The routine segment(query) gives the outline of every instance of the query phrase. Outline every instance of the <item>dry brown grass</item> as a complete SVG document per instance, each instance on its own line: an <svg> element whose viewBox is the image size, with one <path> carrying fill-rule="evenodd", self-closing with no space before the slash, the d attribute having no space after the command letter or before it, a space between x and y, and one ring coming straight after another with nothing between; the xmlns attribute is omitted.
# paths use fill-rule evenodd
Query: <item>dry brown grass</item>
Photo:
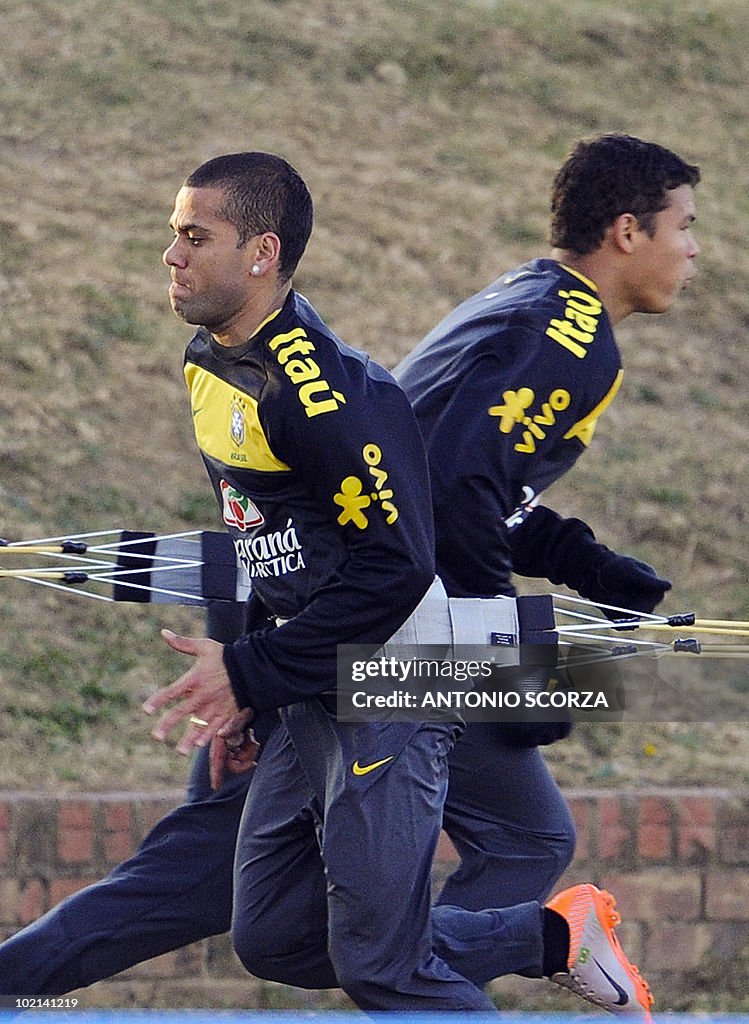
<svg viewBox="0 0 749 1024"><path fill-rule="evenodd" d="M317 225L297 283L344 338L392 366L450 306L512 264L545 251L548 182L570 143L582 134L618 128L659 140L703 165L699 192L700 277L672 314L657 319L633 318L620 332L627 370L623 392L601 426L591 454L549 495L561 510L587 518L606 542L654 562L676 580L668 609L749 618L746 528L749 354L745 339L749 315L749 177L745 152L745 54L749 36L749 9L742 0L630 3L576 0L435 3L421 0L195 0L177 5L161 0L7 0L0 49L2 292L4 315L0 328L0 534L14 539L115 526L161 530L217 524L192 440L180 375L181 350L187 334L168 312L161 255L174 193L184 175L205 158L223 151L255 147L282 153L301 169L317 201ZM141 695L176 672L156 636L159 622L195 627L191 613L103 607L5 581L0 669L5 708L0 725L0 786L106 787L181 782L185 764L149 742L139 707ZM600 731L554 748L551 755L564 781L746 783L747 727L742 724Z"/></svg>

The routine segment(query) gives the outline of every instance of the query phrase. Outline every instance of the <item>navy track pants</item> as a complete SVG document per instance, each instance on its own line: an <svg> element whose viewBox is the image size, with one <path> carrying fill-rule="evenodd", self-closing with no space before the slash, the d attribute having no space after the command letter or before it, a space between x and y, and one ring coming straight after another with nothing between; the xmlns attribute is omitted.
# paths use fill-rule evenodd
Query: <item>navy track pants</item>
<svg viewBox="0 0 749 1024"><path fill-rule="evenodd" d="M102 880L70 896L38 920L0 945L0 994L49 995L67 993L113 975L141 961L231 928L233 849L252 773L229 777L217 794L210 791L205 750L195 758L185 802L169 814L148 834L134 854ZM574 830L568 809L538 748L509 748L502 744L490 724L470 725L450 753L450 778L443 825L461 855L461 865L446 882L437 903L476 910L544 900L571 859L574 847ZM298 928L310 927L299 919Z"/></svg>

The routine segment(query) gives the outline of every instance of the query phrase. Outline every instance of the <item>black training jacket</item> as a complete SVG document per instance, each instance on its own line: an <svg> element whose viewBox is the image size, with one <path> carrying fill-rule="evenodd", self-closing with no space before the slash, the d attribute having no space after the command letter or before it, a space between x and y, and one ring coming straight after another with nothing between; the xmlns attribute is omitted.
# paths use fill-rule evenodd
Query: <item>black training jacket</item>
<svg viewBox="0 0 749 1024"><path fill-rule="evenodd" d="M450 595L488 595L511 592L510 575L513 561L506 522L520 522L542 491L567 471L589 444L599 417L615 395L622 378L621 360L610 322L593 282L554 260L538 259L512 270L457 307L393 371L410 399L426 443L431 476L436 535L437 569Z"/></svg>
<svg viewBox="0 0 749 1024"><path fill-rule="evenodd" d="M266 321L245 345L229 348L218 345L207 330L200 328L186 349L184 371L190 394L196 439L238 555L251 577L254 599L261 599L271 617L289 621L276 629L254 631L225 648L225 662L239 706L264 711L335 689L337 644L382 644L396 631L422 597L434 577L434 543L427 465L419 431L406 397L391 375L367 356L341 343L302 296L292 290L280 311Z"/></svg>

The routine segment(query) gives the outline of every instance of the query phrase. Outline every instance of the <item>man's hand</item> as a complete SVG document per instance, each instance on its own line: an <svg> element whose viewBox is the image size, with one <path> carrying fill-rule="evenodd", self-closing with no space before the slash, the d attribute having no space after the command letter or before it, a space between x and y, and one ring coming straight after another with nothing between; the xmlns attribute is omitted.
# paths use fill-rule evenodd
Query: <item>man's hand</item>
<svg viewBox="0 0 749 1024"><path fill-rule="evenodd" d="M254 716L249 709L243 709L222 726L211 742L209 761L211 787L214 791L219 789L224 780L225 772L240 774L249 770L255 765L260 746L248 725Z"/></svg>
<svg viewBox="0 0 749 1024"><path fill-rule="evenodd" d="M653 567L633 557L617 553L598 541L589 525L577 518L563 518L547 506L539 506L525 521L509 534L514 570L521 575L547 578L554 584L561 583L597 604L616 607L601 609L608 618L616 620L626 616L626 612L614 609L625 609L634 613L652 613L673 585L669 580L658 575Z"/></svg>
<svg viewBox="0 0 749 1024"><path fill-rule="evenodd" d="M193 638L178 636L166 628L160 632L171 649L194 656L195 662L178 680L154 694L144 702L143 709L148 714L153 714L171 705L175 705L163 714L152 731L153 739L164 741L172 727L186 718L189 723L176 748L179 753L186 755L195 747L205 747L222 727L233 719L238 710L223 659L223 645L207 638Z"/></svg>
<svg viewBox="0 0 749 1024"><path fill-rule="evenodd" d="M614 606L641 613L652 613L672 586L670 581L659 576L651 565L634 558L608 551L588 585L580 590L581 595L600 604ZM607 617L614 620L626 617L626 612L618 611L604 607L603 610Z"/></svg>

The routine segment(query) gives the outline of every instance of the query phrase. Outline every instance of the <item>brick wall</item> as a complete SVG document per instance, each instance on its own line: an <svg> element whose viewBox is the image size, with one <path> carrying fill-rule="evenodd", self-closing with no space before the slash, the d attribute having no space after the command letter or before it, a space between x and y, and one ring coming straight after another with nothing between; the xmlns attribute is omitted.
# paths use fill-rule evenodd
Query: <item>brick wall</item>
<svg viewBox="0 0 749 1024"><path fill-rule="evenodd" d="M661 1008L712 1005L714 996L734 987L739 1000L749 981L749 795L728 790L661 790L631 791L594 790L567 792L579 834L577 857L561 884L588 880L614 891L625 920L619 932L630 957L645 967ZM180 799L180 793L127 793L69 796L0 793L0 935L7 935L31 921L68 894L97 879L130 853L142 835ZM331 993L308 994L248 978L235 959L225 935L156 959L76 994L86 1006L203 1006L207 1007L347 1005L344 997ZM551 985L512 978L496 983L504 1006L543 1009L549 1005ZM455 856L450 843L443 836L436 867L437 878L446 875ZM563 1006L570 1006L568 994L559 993Z"/></svg>

